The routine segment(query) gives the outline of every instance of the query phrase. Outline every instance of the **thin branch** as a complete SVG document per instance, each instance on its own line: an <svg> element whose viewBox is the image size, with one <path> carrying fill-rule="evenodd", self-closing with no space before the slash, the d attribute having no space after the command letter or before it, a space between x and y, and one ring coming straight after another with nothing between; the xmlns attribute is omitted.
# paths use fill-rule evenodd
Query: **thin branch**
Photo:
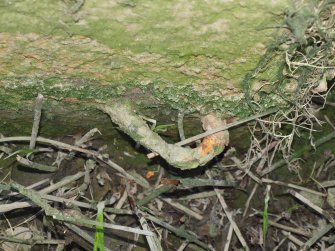
<svg viewBox="0 0 335 251"><path fill-rule="evenodd" d="M175 234L175 235L188 240L193 243L197 244L198 245L206 250L210 249L209 248L206 244L198 240L198 237L194 234L186 230L181 228L177 228L157 218L156 217L146 213L139 211L146 219L151 221L170 231Z"/></svg>
<svg viewBox="0 0 335 251"><path fill-rule="evenodd" d="M136 203L138 205L136 206L141 206L145 205L149 203L153 200L158 197L162 194L168 192L169 192L176 188L174 185L166 185L162 186L157 188L156 187L154 191L150 191L149 195L144 198Z"/></svg>
<svg viewBox="0 0 335 251"><path fill-rule="evenodd" d="M245 250L250 250L241 232L233 218L233 216L231 212L229 211L228 206L225 201L223 197L215 187L214 190L217 191L217 196L222 207L228 219L234 230L234 231L238 238L241 244ZM206 174L210 180L211 178L212 180L212 176L209 170L206 170Z"/></svg>
<svg viewBox="0 0 335 251"><path fill-rule="evenodd" d="M149 183L145 183L142 179L138 179L127 172L120 166L115 163L109 159L107 160L100 154L96 152L85 149L75 146L54 140L48 139L41 137L37 137L37 141L41 143L55 146L61 149L63 149L71 151L75 151L87 154L88 156L92 156L97 158L99 160L113 168L122 174L127 178L133 180L140 185L146 188L150 187ZM0 138L0 143L3 142L11 142L30 141L31 137L23 136L19 136L17 137L10 137Z"/></svg>
<svg viewBox="0 0 335 251"><path fill-rule="evenodd" d="M231 241L233 233L233 228L232 224L230 224L227 236L226 243L224 249L224 251L229 251L229 248Z"/></svg>
<svg viewBox="0 0 335 251"><path fill-rule="evenodd" d="M177 198L177 200L186 200L199 199L206 198L214 196L216 196L216 191L207 191L209 192L204 191L206 192L195 193L188 195ZM220 194L222 194L224 193L224 189L217 189Z"/></svg>
<svg viewBox="0 0 335 251"><path fill-rule="evenodd" d="M63 240L45 239L41 239L41 237L34 238L28 239L24 239L16 238L11 236L5 235L4 236L3 233L0 236L0 240L7 242L19 243L20 244L29 245L33 246L34 245L54 245L63 244L66 242Z"/></svg>
<svg viewBox="0 0 335 251"><path fill-rule="evenodd" d="M325 217L329 222L333 224L333 226L335 226L335 222L333 218L327 211L316 205L306 198L300 194L296 192L295 191L290 189L288 192L290 194L302 202L307 205L314 210Z"/></svg>
<svg viewBox="0 0 335 251"><path fill-rule="evenodd" d="M176 143L175 145L180 146L186 145L193 142L201 139L208 136L219 132L224 131L237 126L247 123L259 118L267 116L274 113L278 111L278 109L276 108L265 112L251 116L229 124L224 126L216 127L215 129L209 130L205 132L189 138ZM148 158L152 158L158 155L155 153L151 153L147 155Z"/></svg>
<svg viewBox="0 0 335 251"><path fill-rule="evenodd" d="M84 145L87 141L91 140L94 135L94 134L98 132L100 134L102 133L96 128L91 129L89 132L88 132L80 139L75 142L75 145L80 147L84 146Z"/></svg>
<svg viewBox="0 0 335 251"><path fill-rule="evenodd" d="M312 236L311 234L306 232L304 229L300 229L296 227L292 227L281 224L271 220L268 220L268 224L272 226L286 231L289 232L303 236L307 237L311 237Z"/></svg>
<svg viewBox="0 0 335 251"><path fill-rule="evenodd" d="M32 129L31 138L29 146L30 149L34 149L36 144L36 139L38 134L39 128L40 123L41 115L43 100L43 95L39 93L36 99L35 112L33 125Z"/></svg>
<svg viewBox="0 0 335 251"><path fill-rule="evenodd" d="M177 121L179 135L181 140L185 140L185 136L183 124L184 113L183 112L179 112L178 115L178 123Z"/></svg>
<svg viewBox="0 0 335 251"><path fill-rule="evenodd" d="M190 241L185 240L187 241L185 241L181 244L177 250L178 251L184 251L187 246L188 246L189 242Z"/></svg>
<svg viewBox="0 0 335 251"><path fill-rule="evenodd" d="M56 166L43 165L43 164L36 163L24 158L17 154L16 159L20 164L29 168L38 170L46 172L56 172L58 169L58 167Z"/></svg>
<svg viewBox="0 0 335 251"><path fill-rule="evenodd" d="M256 191L259 186L259 183L255 183L255 184L251 192L247 201L245 205L245 208L243 213L243 217L245 217L247 213L250 203Z"/></svg>
<svg viewBox="0 0 335 251"><path fill-rule="evenodd" d="M85 231L73 224L67 223L65 221L64 225L79 236L88 242L93 246L94 244L94 238L89 234ZM110 249L106 246L104 246L104 250L109 251L113 251Z"/></svg>
<svg viewBox="0 0 335 251"><path fill-rule="evenodd" d="M170 199L165 198L161 198L161 200L172 206L177 209L194 218L198 220L202 220L203 218L203 216L193 211L187 207L181 204L174 202Z"/></svg>
<svg viewBox="0 0 335 251"><path fill-rule="evenodd" d="M27 185L27 189L33 189L42 185L51 181L49 180L51 179L47 178L42 180L41 180L28 186ZM18 195L20 194L16 192L12 192L2 197L0 197L0 201L6 199L10 198L9 197Z"/></svg>
<svg viewBox="0 0 335 251"><path fill-rule="evenodd" d="M261 184L262 182L261 180L250 171L250 169L246 169L245 166L243 166L241 162L237 157L233 156L230 159L233 161L238 168L238 169L242 171L253 179L256 183Z"/></svg>
<svg viewBox="0 0 335 251"><path fill-rule="evenodd" d="M46 215L50 216L54 219L67 222L71 222L77 224L82 224L90 226L100 226L106 228L134 233L137 234L148 235L152 236L153 234L152 232L144 230L129 227L101 222L75 217L66 216L57 209L52 207L43 199L42 199L38 193L32 190L27 189L23 186L15 182L11 182L10 186L31 200L37 205L45 210Z"/></svg>
<svg viewBox="0 0 335 251"><path fill-rule="evenodd" d="M300 240L294 236L289 232L282 230L281 229L282 234L295 244L300 247L304 245L304 243Z"/></svg>
<svg viewBox="0 0 335 251"><path fill-rule="evenodd" d="M262 178L261 181L265 183L272 184L274 184L288 187L296 189L303 191L305 191L309 193L324 197L327 197L327 194L323 193L321 193L317 191L303 187L296 185L288 183L280 182L282 181L277 181L269 179Z"/></svg>
<svg viewBox="0 0 335 251"><path fill-rule="evenodd" d="M332 224L328 224L322 228L317 230L313 236L304 244L301 250L310 250L311 247L320 239L330 231L334 226Z"/></svg>
<svg viewBox="0 0 335 251"><path fill-rule="evenodd" d="M224 131L237 126L247 123L259 118L267 116L274 113L278 111L277 107L276 109L272 109L268 111L251 116L229 124L224 126L218 127L216 128L197 135L176 143L176 145L180 146L188 144L201 139L210 135L217 133L221 131Z"/></svg>
<svg viewBox="0 0 335 251"><path fill-rule="evenodd" d="M121 209L124 204L126 201L128 197L127 190L125 189L122 195L113 209ZM114 222L116 215L117 214L112 214L114 215L107 215L108 220L112 222ZM105 211L106 213L106 210Z"/></svg>

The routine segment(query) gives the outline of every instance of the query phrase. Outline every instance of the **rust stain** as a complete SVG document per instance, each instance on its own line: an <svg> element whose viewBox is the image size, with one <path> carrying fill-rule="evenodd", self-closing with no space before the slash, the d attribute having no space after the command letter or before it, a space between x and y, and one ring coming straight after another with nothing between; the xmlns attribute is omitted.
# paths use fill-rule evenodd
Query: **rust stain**
<svg viewBox="0 0 335 251"><path fill-rule="evenodd" d="M205 137L202 141L202 142L198 148L198 152L201 157L203 157L209 154L214 151L215 147L225 147L229 142L229 135L228 131L222 131L215 134ZM202 123L203 127L206 131L214 129L218 127L226 125L226 121L219 118L212 114L211 114L204 116L202 119Z"/></svg>
<svg viewBox="0 0 335 251"><path fill-rule="evenodd" d="M217 144L217 140L213 137L209 136L209 137L204 138L199 148L201 158L207 155L212 151L214 150L214 148Z"/></svg>
<svg viewBox="0 0 335 251"><path fill-rule="evenodd" d="M153 171L148 171L146 174L146 178L148 179L152 178L155 174Z"/></svg>

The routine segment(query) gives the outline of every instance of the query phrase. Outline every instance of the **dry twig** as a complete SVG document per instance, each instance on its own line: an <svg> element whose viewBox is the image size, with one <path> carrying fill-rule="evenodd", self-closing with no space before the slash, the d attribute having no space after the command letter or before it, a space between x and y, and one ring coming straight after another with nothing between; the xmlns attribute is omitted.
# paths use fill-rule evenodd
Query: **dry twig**
<svg viewBox="0 0 335 251"><path fill-rule="evenodd" d="M217 193L217 196L224 211L231 225L241 244L245 250L250 250L241 232L233 218L232 213L229 211L228 206L225 201L222 195L214 187L214 191L218 192ZM212 179L212 176L209 170L207 170L206 173L209 179Z"/></svg>
<svg viewBox="0 0 335 251"><path fill-rule="evenodd" d="M36 99L35 112L34 119L31 136L29 147L30 149L34 149L36 144L36 139L38 134L40 122L41 116L42 107L43 99L43 95L39 93Z"/></svg>

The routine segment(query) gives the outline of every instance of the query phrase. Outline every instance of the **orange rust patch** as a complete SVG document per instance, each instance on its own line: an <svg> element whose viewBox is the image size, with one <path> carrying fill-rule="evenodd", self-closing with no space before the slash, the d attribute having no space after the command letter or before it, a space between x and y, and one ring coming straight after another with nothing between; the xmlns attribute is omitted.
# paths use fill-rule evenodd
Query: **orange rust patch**
<svg viewBox="0 0 335 251"><path fill-rule="evenodd" d="M223 147L229 144L229 135L228 131L222 131L209 136L208 136L204 138L201 144L198 148L199 156L203 157L209 154L214 151L214 148L218 146ZM226 125L226 121L216 117L214 114L208 114L201 119L204 130L208 131L214 129L214 128Z"/></svg>
<svg viewBox="0 0 335 251"><path fill-rule="evenodd" d="M216 146L217 142L216 138L214 137L209 136L209 137L204 138L199 149L200 151L200 156L205 156L212 151L213 151L214 147Z"/></svg>
<svg viewBox="0 0 335 251"><path fill-rule="evenodd" d="M153 171L148 171L146 174L146 178L148 179L152 178L155 174Z"/></svg>

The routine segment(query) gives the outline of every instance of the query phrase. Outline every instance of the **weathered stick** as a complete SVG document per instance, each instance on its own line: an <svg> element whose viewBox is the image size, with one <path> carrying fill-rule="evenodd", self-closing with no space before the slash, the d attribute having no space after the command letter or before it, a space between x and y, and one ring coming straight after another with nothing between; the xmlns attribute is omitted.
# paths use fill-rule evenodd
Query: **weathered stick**
<svg viewBox="0 0 335 251"><path fill-rule="evenodd" d="M35 112L33 125L32 129L31 138L29 146L30 149L34 149L36 144L36 139L38 134L40 122L41 116L42 107L43 99L43 95L39 93L36 99Z"/></svg>
<svg viewBox="0 0 335 251"><path fill-rule="evenodd" d="M218 192L217 193L217 197L231 225L241 244L245 251L246 249L246 251L250 250L243 236L234 219L232 214L229 210L228 206L225 201L223 197L215 187L214 186L214 191ZM209 170L208 171L207 169L206 174L208 177L208 178L212 179L212 176Z"/></svg>
<svg viewBox="0 0 335 251"><path fill-rule="evenodd" d="M229 141L229 132L220 130L215 135L211 135L205 142L203 141L198 147L193 149L189 148L184 148L174 144L169 144L162 139L158 134L152 131L144 120L139 116L128 106L120 103L112 103L107 105L97 105L97 108L108 114L113 122L118 125L121 130L132 138L135 142L139 143L146 148L158 154L163 158L171 165L180 169L193 169L206 164L216 156L222 152ZM203 127L206 130L210 130L225 125L225 121L215 117L216 116L210 114L202 117Z"/></svg>

